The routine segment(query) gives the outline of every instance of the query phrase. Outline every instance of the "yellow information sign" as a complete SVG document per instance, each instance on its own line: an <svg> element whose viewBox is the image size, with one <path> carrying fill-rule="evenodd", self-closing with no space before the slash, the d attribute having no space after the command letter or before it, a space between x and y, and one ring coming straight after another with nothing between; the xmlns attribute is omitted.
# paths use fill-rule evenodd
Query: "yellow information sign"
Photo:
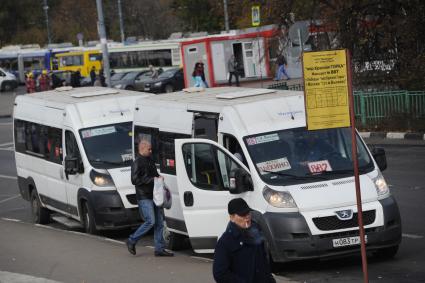
<svg viewBox="0 0 425 283"><path fill-rule="evenodd" d="M344 127L350 127L350 122L347 67L346 50L334 50L332 51L309 52L303 53L303 65L307 126L308 130L313 130Z"/></svg>

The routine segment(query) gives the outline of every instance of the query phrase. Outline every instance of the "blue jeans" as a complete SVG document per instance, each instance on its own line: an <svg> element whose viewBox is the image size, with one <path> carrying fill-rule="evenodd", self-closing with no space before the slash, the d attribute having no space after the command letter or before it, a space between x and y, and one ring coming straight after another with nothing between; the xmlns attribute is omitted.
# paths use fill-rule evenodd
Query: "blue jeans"
<svg viewBox="0 0 425 283"><path fill-rule="evenodd" d="M163 220L164 222L163 209L157 207L153 202L153 200L148 199L138 200L139 212L145 221L133 234L129 236L129 243L136 244L138 240L144 236L153 226L154 230L154 243L156 252L160 252L164 250L165 245L163 237Z"/></svg>
<svg viewBox="0 0 425 283"><path fill-rule="evenodd" d="M277 80L281 80L282 79L282 75L284 75L288 78L286 79L290 79L290 78L285 69L285 65L279 65L278 69L277 70L275 79Z"/></svg>

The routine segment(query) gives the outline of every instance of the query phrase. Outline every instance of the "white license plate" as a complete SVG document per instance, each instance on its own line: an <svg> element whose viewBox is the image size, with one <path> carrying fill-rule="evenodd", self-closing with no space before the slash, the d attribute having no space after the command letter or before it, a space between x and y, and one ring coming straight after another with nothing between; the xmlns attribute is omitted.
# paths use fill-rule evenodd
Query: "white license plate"
<svg viewBox="0 0 425 283"><path fill-rule="evenodd" d="M360 236L355 236L357 237L350 237L335 239L331 240L333 241L333 247L339 247L356 245L360 245L361 241L360 240ZM365 235L365 240L367 243L367 235Z"/></svg>
<svg viewBox="0 0 425 283"><path fill-rule="evenodd" d="M147 87L144 88L145 91L149 91L151 89Z"/></svg>

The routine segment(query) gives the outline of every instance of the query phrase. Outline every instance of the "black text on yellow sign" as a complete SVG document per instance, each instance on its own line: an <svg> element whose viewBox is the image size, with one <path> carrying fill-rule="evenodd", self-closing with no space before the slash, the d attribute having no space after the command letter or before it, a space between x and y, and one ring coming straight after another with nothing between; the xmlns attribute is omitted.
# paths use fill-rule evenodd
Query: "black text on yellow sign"
<svg viewBox="0 0 425 283"><path fill-rule="evenodd" d="M334 50L332 51L309 52L303 53L303 68L305 91L305 96L307 123L308 130L315 130L332 128L349 127L350 123L348 88L347 61L345 50Z"/></svg>

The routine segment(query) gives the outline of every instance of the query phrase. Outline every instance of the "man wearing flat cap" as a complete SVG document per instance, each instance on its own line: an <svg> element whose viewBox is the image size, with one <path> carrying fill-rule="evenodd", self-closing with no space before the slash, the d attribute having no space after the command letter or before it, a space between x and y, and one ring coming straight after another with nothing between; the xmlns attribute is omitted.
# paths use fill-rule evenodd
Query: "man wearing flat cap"
<svg viewBox="0 0 425 283"><path fill-rule="evenodd" d="M216 282L221 283L229 282L236 283L240 282L249 283L263 282L266 283L274 283L276 282L271 272L270 266L264 244L264 239L257 224L251 221L251 210L247 203L241 198L231 199L228 205L228 211L230 218L229 224L217 243L215 250L213 268L213 275Z"/></svg>

